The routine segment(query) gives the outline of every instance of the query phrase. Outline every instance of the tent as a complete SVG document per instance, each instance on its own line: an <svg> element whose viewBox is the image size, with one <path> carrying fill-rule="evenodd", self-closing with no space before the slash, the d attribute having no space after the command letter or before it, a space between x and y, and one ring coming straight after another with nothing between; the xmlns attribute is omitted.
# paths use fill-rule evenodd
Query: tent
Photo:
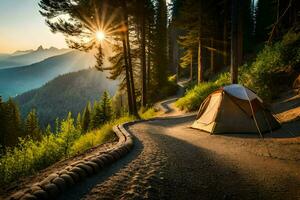
<svg viewBox="0 0 300 200"><path fill-rule="evenodd" d="M225 133L264 133L280 127L280 125L270 112L264 105L262 100L251 90L239 84L233 84L221 88L213 92L205 99L201 105L196 119L192 126L194 128L206 131L212 134Z"/></svg>

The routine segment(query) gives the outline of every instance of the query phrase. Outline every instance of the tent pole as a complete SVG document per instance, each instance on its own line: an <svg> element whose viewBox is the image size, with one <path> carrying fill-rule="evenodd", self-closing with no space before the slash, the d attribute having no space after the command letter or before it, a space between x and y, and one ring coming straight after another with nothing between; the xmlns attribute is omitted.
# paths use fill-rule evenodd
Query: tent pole
<svg viewBox="0 0 300 200"><path fill-rule="evenodd" d="M266 143L259 127L256 119L252 105L249 97L246 91L244 90L245 93L249 102L250 106L254 121L260 135L260 136L262 139L264 143L268 153L269 157L273 157L272 156Z"/></svg>

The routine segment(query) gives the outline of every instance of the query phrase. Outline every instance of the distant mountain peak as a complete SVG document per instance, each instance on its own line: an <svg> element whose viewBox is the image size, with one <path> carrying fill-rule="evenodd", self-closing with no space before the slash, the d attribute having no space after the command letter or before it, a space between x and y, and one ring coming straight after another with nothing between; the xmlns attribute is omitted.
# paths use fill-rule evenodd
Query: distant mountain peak
<svg viewBox="0 0 300 200"><path fill-rule="evenodd" d="M18 50L11 54L11 55L18 56L16 55L21 55L33 52L33 50L31 49L29 50Z"/></svg>
<svg viewBox="0 0 300 200"><path fill-rule="evenodd" d="M49 50L60 50L57 48L52 46L52 47L49 48Z"/></svg>
<svg viewBox="0 0 300 200"><path fill-rule="evenodd" d="M37 49L36 51L39 51L44 50L43 46L41 44Z"/></svg>

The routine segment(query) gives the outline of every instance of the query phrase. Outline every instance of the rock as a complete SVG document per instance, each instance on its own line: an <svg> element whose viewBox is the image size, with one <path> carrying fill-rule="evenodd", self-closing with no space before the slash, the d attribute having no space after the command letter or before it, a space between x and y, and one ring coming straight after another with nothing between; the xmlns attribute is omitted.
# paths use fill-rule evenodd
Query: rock
<svg viewBox="0 0 300 200"><path fill-rule="evenodd" d="M85 170L81 168L75 166L75 168L74 166L71 170L71 172L73 172L79 175L80 179L80 180L84 180L87 176L87 174Z"/></svg>
<svg viewBox="0 0 300 200"><path fill-rule="evenodd" d="M87 175L91 176L94 172L93 173L93 168L88 165L81 163L83 164L79 164L75 166L78 167L86 171Z"/></svg>
<svg viewBox="0 0 300 200"><path fill-rule="evenodd" d="M49 200L50 199L48 193L46 191L42 190L37 190L31 194L33 194L33 195L37 197L37 199L44 200Z"/></svg>
<svg viewBox="0 0 300 200"><path fill-rule="evenodd" d="M58 177L54 179L53 178L52 183L55 183L53 184L57 185L61 192L65 191L66 187L66 184L63 178L59 177Z"/></svg>
<svg viewBox="0 0 300 200"><path fill-rule="evenodd" d="M105 155L107 154L99 156L99 158L103 163L105 166L109 164L109 162L110 162L108 157Z"/></svg>
<svg viewBox="0 0 300 200"><path fill-rule="evenodd" d="M73 179L74 183L76 183L80 181L80 177L79 174L75 173L70 171L70 172L67 173L67 175L68 175Z"/></svg>
<svg viewBox="0 0 300 200"><path fill-rule="evenodd" d="M107 163L106 164L108 165L115 161L115 159L112 155L108 154L104 154L104 157L108 158L107 159Z"/></svg>
<svg viewBox="0 0 300 200"><path fill-rule="evenodd" d="M109 153L114 157L115 160L117 160L121 157L120 153L116 150L113 151Z"/></svg>
<svg viewBox="0 0 300 200"><path fill-rule="evenodd" d="M94 162L90 161L86 161L85 164L93 168L94 173L98 173L100 170L100 168L98 164Z"/></svg>
<svg viewBox="0 0 300 200"><path fill-rule="evenodd" d="M26 194L22 191L19 191L17 192L12 195L11 195L9 199L14 200L19 199Z"/></svg>
<svg viewBox="0 0 300 200"><path fill-rule="evenodd" d="M34 185L31 187L30 188L31 193L35 192L35 191L43 189L38 185Z"/></svg>
<svg viewBox="0 0 300 200"><path fill-rule="evenodd" d="M54 185L56 184L50 183L44 186L44 190L48 193L51 198L55 198L59 195L60 191L59 192L58 186Z"/></svg>
<svg viewBox="0 0 300 200"><path fill-rule="evenodd" d="M37 197L31 194L26 194L23 196L22 197L20 200L37 200Z"/></svg>
<svg viewBox="0 0 300 200"><path fill-rule="evenodd" d="M105 164L104 163L102 160L97 157L96 157L91 160L91 161L95 163L97 163L100 168L103 168Z"/></svg>
<svg viewBox="0 0 300 200"><path fill-rule="evenodd" d="M67 174L65 173L69 172L65 169L61 170L58 174L60 175L63 174Z"/></svg>
<svg viewBox="0 0 300 200"><path fill-rule="evenodd" d="M75 184L73 179L68 173L68 172L64 174L62 174L61 173L60 178L64 179L65 182L67 187L71 186ZM78 178L79 180L79 177Z"/></svg>
<svg viewBox="0 0 300 200"><path fill-rule="evenodd" d="M54 173L52 174L51 174L46 178L40 182L40 184L42 187L47 184L51 182L51 181L57 177L58 177L58 174Z"/></svg>

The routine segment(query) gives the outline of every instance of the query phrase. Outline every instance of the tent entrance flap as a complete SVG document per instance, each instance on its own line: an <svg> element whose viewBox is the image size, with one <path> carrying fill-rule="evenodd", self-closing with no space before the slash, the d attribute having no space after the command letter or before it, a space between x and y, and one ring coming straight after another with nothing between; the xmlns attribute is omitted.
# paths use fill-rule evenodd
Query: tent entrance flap
<svg viewBox="0 0 300 200"><path fill-rule="evenodd" d="M217 115L217 111L220 105L222 97L222 95L221 93L217 93L212 95L211 96L209 102L205 110L202 114L198 119L197 121L199 122L207 125L215 121L216 115Z"/></svg>

